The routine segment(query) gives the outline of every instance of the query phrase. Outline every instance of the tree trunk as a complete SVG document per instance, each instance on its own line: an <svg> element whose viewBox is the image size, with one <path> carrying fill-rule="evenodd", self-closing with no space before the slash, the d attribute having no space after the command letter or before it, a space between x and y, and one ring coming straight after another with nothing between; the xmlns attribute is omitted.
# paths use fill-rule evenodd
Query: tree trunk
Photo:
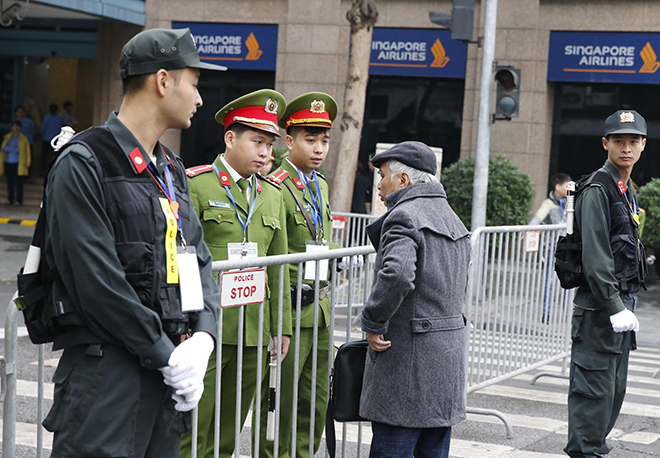
<svg viewBox="0 0 660 458"><path fill-rule="evenodd" d="M376 5L374 0L353 0L351 9L347 12L347 18L351 26L351 43L342 118L340 126L342 134L331 193L331 200L334 211L345 212L350 211L364 116L373 29L378 17Z"/></svg>

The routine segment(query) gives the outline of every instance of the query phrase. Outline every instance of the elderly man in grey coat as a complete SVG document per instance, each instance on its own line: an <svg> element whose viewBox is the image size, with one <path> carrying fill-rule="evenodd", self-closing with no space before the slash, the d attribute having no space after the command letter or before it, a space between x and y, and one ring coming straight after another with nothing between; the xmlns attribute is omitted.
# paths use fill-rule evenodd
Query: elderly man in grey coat
<svg viewBox="0 0 660 458"><path fill-rule="evenodd" d="M363 309L361 325L369 343L359 414L372 422L371 458L449 457L451 426L465 419L465 322L462 313L470 254L469 232L448 204L443 186L436 179L437 164L435 155L428 146L419 142L405 142L373 157L371 162L380 169L379 195L388 208L387 213L367 227L368 235L377 251L376 276L371 294Z"/></svg>

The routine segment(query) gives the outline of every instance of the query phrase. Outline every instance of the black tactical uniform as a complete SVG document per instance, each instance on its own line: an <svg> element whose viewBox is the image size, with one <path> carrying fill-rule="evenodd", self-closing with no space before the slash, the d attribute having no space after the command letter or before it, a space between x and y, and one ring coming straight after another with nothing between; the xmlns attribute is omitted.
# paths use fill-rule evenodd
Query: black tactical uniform
<svg viewBox="0 0 660 458"><path fill-rule="evenodd" d="M52 457L85 456L121 457L128 456L178 456L178 435L171 389L163 383L163 376L157 369L166 365L175 345L188 330L203 331L215 336L220 292L211 275L212 258L203 240L201 225L189 199L187 182L182 161L157 143L155 170L164 179L165 167L170 170L182 220L182 230L188 244L196 247L204 295L204 311L181 314L178 286L166 283L165 241L166 221L159 199L165 197L157 184L140 165L152 162L129 130L111 113L105 127L93 128L77 136L63 152L50 173L48 183L48 220L46 254L49 265L57 266L61 279L54 284L53 299L71 305L77 311L64 323L70 325L55 342L55 348L65 348L53 380L55 384L54 404L43 426L55 432ZM82 145L81 141L92 147L92 152Z"/></svg>
<svg viewBox="0 0 660 458"><path fill-rule="evenodd" d="M626 309L634 311L637 300L636 293L646 277L643 247L639 241L636 196L632 181L624 182L618 169L608 160L601 169L593 173L578 195L575 209L576 227L582 238L582 261L587 284L580 287L575 296L575 308L573 313L570 388L568 400L569 420L568 443L564 451L570 456L576 458L600 457L612 449L604 440L614 426L625 396L629 351L635 348L635 331L614 332L610 317ZM606 121L605 137L611 134L629 134L646 136L646 122L637 112L617 112ZM608 124L614 118L616 122Z"/></svg>

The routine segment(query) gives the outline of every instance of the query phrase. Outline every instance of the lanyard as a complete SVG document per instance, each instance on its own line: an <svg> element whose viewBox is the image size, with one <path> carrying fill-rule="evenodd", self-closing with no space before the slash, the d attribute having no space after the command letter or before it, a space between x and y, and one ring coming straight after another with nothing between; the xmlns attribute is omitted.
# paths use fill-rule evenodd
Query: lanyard
<svg viewBox="0 0 660 458"><path fill-rule="evenodd" d="M231 202L235 209L237 217L241 226L243 230L243 243L246 243L247 239L247 228L252 218L254 211L257 198L256 185L252 183L253 196L252 203L249 203L249 196L246 196L246 201L248 201L249 209L248 213L247 218L244 222L241 216L232 193L229 185L223 185L229 197ZM220 179L220 172L216 165L212 164L214 169Z"/></svg>
<svg viewBox="0 0 660 458"><path fill-rule="evenodd" d="M323 239L323 225L321 209L322 207L322 198L320 190L320 186L318 180L318 176L314 170L312 173L312 177L316 186L317 193L313 192L310 186L310 179L296 167L300 180L307 185L313 204L312 213L312 217L315 227L317 235L317 239ZM304 188L303 190L303 196L304 194Z"/></svg>
<svg viewBox="0 0 660 458"><path fill-rule="evenodd" d="M185 248L186 244L182 229L182 223L179 211L179 203L177 202L176 193L173 184L171 174L167 166L164 171L167 182L165 183L158 175L151 162L148 166L147 170L152 178L167 198L171 209L177 221L178 225L179 233L181 237L182 244Z"/></svg>

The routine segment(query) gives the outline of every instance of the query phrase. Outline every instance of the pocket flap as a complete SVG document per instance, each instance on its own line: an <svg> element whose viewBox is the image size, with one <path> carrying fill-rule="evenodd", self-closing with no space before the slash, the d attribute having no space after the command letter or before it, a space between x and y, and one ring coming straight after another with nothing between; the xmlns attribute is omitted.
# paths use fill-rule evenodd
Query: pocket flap
<svg viewBox="0 0 660 458"><path fill-rule="evenodd" d="M586 370L595 371L603 371L608 370L611 359L611 355L595 352L577 352L573 352L572 362Z"/></svg>
<svg viewBox="0 0 660 458"><path fill-rule="evenodd" d="M465 326L462 314L457 316L426 318L412 318L412 329L413 333L423 333L437 331L445 331L461 329Z"/></svg>
<svg viewBox="0 0 660 458"><path fill-rule="evenodd" d="M218 224L223 223L233 223L235 218L235 211L232 209L224 209L212 207L210 208L205 208L202 213L202 221L213 221Z"/></svg>
<svg viewBox="0 0 660 458"><path fill-rule="evenodd" d="M268 215L262 215L262 219L264 227L265 226L270 227L275 230L279 230L281 229L280 222L279 218L274 216Z"/></svg>

